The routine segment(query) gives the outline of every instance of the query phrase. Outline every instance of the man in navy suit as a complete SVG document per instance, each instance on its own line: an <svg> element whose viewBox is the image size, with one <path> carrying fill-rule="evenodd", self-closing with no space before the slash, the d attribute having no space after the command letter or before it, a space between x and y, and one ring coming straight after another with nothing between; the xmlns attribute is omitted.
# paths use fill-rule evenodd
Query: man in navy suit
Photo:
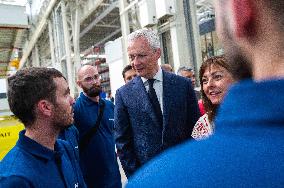
<svg viewBox="0 0 284 188"><path fill-rule="evenodd" d="M121 161L122 165L127 177L131 176L137 169L162 151L170 147L180 143L190 138L193 126L200 116L196 98L190 80L167 72L163 71L158 64L158 59L160 58L161 52L159 39L154 31L146 29L141 29L130 34L128 38L128 55L132 65L138 76L122 87L117 90L116 95L115 118L115 136L118 155Z"/></svg>
<svg viewBox="0 0 284 188"><path fill-rule="evenodd" d="M242 77L247 70L246 66L251 66L254 80L244 80L232 85L221 104L214 122L216 129L213 136L201 142L186 143L167 152L149 163L130 180L127 188L154 187L184 187L189 188L193 187L228 188L247 188L251 187L264 188L284 188L284 182L284 75L284 0L215 0L216 20L216 30L218 35L223 43L225 54L235 76Z"/></svg>

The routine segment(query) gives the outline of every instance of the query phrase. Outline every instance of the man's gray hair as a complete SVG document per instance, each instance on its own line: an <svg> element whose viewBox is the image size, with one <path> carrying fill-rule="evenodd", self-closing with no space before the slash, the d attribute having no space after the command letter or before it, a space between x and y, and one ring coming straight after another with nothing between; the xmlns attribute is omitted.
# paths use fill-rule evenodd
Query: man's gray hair
<svg viewBox="0 0 284 188"><path fill-rule="evenodd" d="M191 68L186 66L183 66L179 68L177 72L178 75L181 75L181 72L184 71L192 72L195 71Z"/></svg>
<svg viewBox="0 0 284 188"><path fill-rule="evenodd" d="M146 39L148 42L150 46L153 50L160 48L160 41L158 36L153 30L144 28L142 29L138 29L140 30L135 31L128 35L128 43L130 43L137 39L138 38L142 37Z"/></svg>

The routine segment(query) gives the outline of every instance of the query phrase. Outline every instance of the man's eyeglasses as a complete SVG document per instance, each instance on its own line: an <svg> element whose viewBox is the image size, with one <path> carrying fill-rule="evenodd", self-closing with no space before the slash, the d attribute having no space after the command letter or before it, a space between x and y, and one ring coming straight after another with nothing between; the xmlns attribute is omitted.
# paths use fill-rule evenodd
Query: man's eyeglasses
<svg viewBox="0 0 284 188"><path fill-rule="evenodd" d="M136 57L138 60L142 60L148 56L147 54L137 54L135 55L129 55L129 57L130 61L134 61Z"/></svg>
<svg viewBox="0 0 284 188"><path fill-rule="evenodd" d="M101 76L98 74L94 75L92 78L91 76L89 77L84 78L83 81L88 82L97 81L101 79Z"/></svg>

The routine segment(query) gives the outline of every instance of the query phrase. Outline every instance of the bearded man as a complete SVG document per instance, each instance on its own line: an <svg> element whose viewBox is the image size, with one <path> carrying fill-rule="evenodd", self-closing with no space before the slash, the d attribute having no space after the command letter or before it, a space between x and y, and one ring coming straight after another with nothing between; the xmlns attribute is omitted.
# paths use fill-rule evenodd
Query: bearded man
<svg viewBox="0 0 284 188"><path fill-rule="evenodd" d="M121 187L121 179L115 151L115 143L113 133L114 125L113 121L114 115L114 107L113 103L107 100L100 98L101 88L100 75L99 77L98 71L94 66L86 65L78 70L77 84L83 91L81 92L79 97L76 101L74 108L74 117L75 125L79 132L79 140L80 162L84 178L88 187L100 187L117 188Z"/></svg>
<svg viewBox="0 0 284 188"><path fill-rule="evenodd" d="M215 0L217 31L218 35L222 41L228 61L233 65L237 75L243 76L245 70L240 67L248 65L252 68L253 80L248 79L234 85L228 92L218 111L215 122L216 130L213 136L205 141L193 143L187 143L168 152L151 162L130 181L128 187L219 187L260 187L264 188L271 187L284 187L284 94L284 55L283 51L284 45L284 0Z"/></svg>
<svg viewBox="0 0 284 188"><path fill-rule="evenodd" d="M82 188L86 187L81 172L76 152L68 142L58 139L59 133L69 127L73 122L73 112L72 107L74 100L70 95L70 90L66 80L62 73L57 70L52 68L32 67L19 70L16 74L8 78L8 99L10 108L13 113L24 125L26 129L19 133L19 139L15 145L0 163L0 188L26 187L48 187L52 188L61 187L75 187Z"/></svg>

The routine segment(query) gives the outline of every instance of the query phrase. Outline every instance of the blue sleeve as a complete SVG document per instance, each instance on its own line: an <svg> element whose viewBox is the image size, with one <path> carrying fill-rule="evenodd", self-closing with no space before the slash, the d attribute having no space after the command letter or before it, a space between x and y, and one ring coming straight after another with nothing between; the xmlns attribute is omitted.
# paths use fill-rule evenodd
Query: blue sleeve
<svg viewBox="0 0 284 188"><path fill-rule="evenodd" d="M1 177L0 180L0 187L3 188L20 188L18 187L25 188L32 188L34 187L29 181L24 178L17 176L10 176L8 177Z"/></svg>
<svg viewBox="0 0 284 188"><path fill-rule="evenodd" d="M74 149L72 145L68 141L64 140L59 140L59 141L65 149L65 150L72 165L74 171L73 172L77 178L77 179L79 182L79 187L81 187L85 188L86 186L82 173L79 162L79 157L78 150Z"/></svg>
<svg viewBox="0 0 284 188"><path fill-rule="evenodd" d="M79 137L79 133L77 129L74 125L71 125L71 126L60 133L59 138L60 139L64 140L69 142L72 147L75 151L76 153L76 157L79 157L79 151L78 147Z"/></svg>

